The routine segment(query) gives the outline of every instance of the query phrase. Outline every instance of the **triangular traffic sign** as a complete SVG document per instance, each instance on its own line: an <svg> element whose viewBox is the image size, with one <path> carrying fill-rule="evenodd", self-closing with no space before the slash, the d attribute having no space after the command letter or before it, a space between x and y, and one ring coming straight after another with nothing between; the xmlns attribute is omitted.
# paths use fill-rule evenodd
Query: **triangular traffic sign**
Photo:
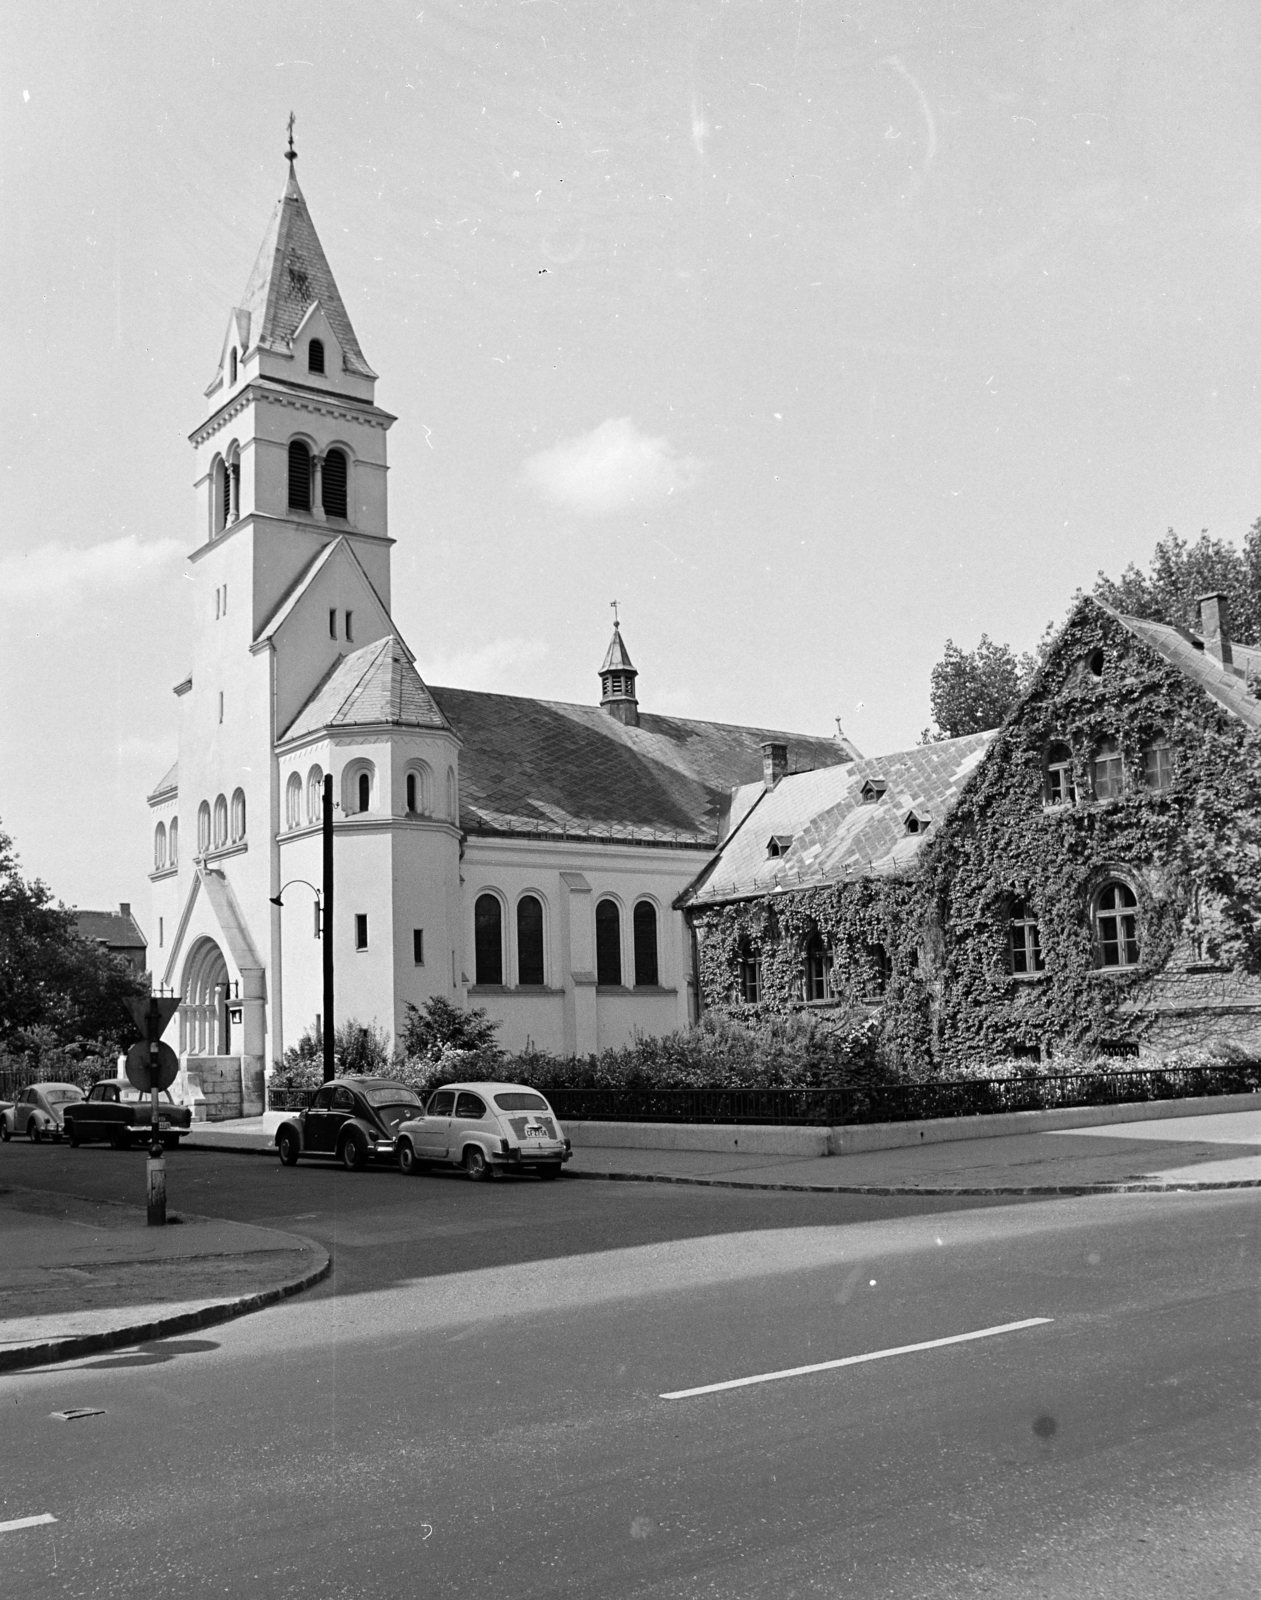
<svg viewBox="0 0 1261 1600"><path fill-rule="evenodd" d="M127 996L125 1002L139 1032L147 1039L151 1038L150 1031L152 1023L156 1020L156 1030L152 1037L159 1038L180 1004L179 997L139 996Z"/></svg>

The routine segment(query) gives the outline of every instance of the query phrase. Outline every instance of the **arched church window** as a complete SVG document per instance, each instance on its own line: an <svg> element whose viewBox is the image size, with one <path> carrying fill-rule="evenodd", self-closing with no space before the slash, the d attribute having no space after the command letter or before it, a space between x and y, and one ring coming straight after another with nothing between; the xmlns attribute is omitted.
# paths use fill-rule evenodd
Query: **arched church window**
<svg viewBox="0 0 1261 1600"><path fill-rule="evenodd" d="M522 985L542 986L545 982L544 943L544 920L542 903L536 895L522 895L517 904L518 983Z"/></svg>
<svg viewBox="0 0 1261 1600"><path fill-rule="evenodd" d="M167 831L163 822L159 821L155 828L154 841L154 871L160 871L164 869L167 863Z"/></svg>
<svg viewBox="0 0 1261 1600"><path fill-rule="evenodd" d="M314 338L309 341L308 348L308 370L313 373L325 374L325 348L322 340Z"/></svg>
<svg viewBox="0 0 1261 1600"><path fill-rule="evenodd" d="M324 776L321 768L317 765L311 768L308 775L307 792L307 820L310 825L322 821L322 803Z"/></svg>
<svg viewBox="0 0 1261 1600"><path fill-rule="evenodd" d="M202 854L209 850L211 843L211 814L209 802L202 800L198 810L198 851Z"/></svg>
<svg viewBox="0 0 1261 1600"><path fill-rule="evenodd" d="M475 981L477 985L501 986L503 981L502 930L502 909L498 897L492 894L479 895L475 905L474 949L475 957Z"/></svg>
<svg viewBox="0 0 1261 1600"><path fill-rule="evenodd" d="M333 447L324 456L322 468L322 504L326 516L345 519L347 515L348 466L345 452Z"/></svg>
<svg viewBox="0 0 1261 1600"><path fill-rule="evenodd" d="M224 507L225 523L230 524L240 517L240 455L239 446L233 445L229 452L226 467L224 490Z"/></svg>
<svg viewBox="0 0 1261 1600"><path fill-rule="evenodd" d="M229 497L227 468L224 459L217 455L214 460L211 471L211 538L225 529L228 519L228 503Z"/></svg>
<svg viewBox="0 0 1261 1600"><path fill-rule="evenodd" d="M213 840L214 848L221 848L228 843L228 807L226 797L221 793L214 802L213 823Z"/></svg>
<svg viewBox="0 0 1261 1600"><path fill-rule="evenodd" d="M620 909L616 901L604 898L596 906L595 919L597 984L604 986L621 986L622 972L620 934Z"/></svg>
<svg viewBox="0 0 1261 1600"><path fill-rule="evenodd" d="M178 818L172 818L168 831L168 864L173 867L178 864Z"/></svg>
<svg viewBox="0 0 1261 1600"><path fill-rule="evenodd" d="M299 439L290 442L288 453L288 505L290 509L309 512L311 508L312 457L308 446Z"/></svg>
<svg viewBox="0 0 1261 1600"><path fill-rule="evenodd" d="M371 790L371 780L368 772L361 772L358 777L357 784L357 794L358 810L363 813L370 809Z"/></svg>
<svg viewBox="0 0 1261 1600"><path fill-rule="evenodd" d="M293 829L300 827L302 820L302 779L296 771L289 776L286 786L286 828Z"/></svg>
<svg viewBox="0 0 1261 1600"><path fill-rule="evenodd" d="M418 798L418 775L414 772L409 772L406 777L406 809L409 814L415 814L419 811Z"/></svg>
<svg viewBox="0 0 1261 1600"><path fill-rule="evenodd" d="M640 900L635 906L633 912L633 933L635 980L635 987L655 987L659 984L658 965L657 916L655 906L649 900Z"/></svg>
<svg viewBox="0 0 1261 1600"><path fill-rule="evenodd" d="M234 843L244 841L246 834L246 802L244 793L241 788L237 788L233 793L231 805L231 836Z"/></svg>

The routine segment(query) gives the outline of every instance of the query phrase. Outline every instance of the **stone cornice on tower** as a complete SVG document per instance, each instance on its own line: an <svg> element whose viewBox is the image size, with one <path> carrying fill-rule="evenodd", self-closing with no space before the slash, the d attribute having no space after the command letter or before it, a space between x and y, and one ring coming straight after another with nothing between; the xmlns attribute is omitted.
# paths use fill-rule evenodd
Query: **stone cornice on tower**
<svg viewBox="0 0 1261 1600"><path fill-rule="evenodd" d="M253 379L191 433L188 438L195 446L205 442L258 399L265 398L271 403L315 414L332 416L363 426L388 430L397 419L394 415L370 403L329 395L324 391L290 382L281 383L274 379Z"/></svg>

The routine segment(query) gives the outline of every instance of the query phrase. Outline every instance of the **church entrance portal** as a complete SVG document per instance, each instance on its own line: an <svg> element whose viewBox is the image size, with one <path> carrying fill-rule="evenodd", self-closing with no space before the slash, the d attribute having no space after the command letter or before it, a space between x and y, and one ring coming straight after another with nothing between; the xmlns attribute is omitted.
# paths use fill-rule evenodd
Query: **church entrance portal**
<svg viewBox="0 0 1261 1600"><path fill-rule="evenodd" d="M226 961L217 944L208 937L198 941L191 952L185 970L182 1002L179 1013L181 1026L181 1054L194 1056L225 1056L231 1054L231 1033L228 1003L230 991Z"/></svg>

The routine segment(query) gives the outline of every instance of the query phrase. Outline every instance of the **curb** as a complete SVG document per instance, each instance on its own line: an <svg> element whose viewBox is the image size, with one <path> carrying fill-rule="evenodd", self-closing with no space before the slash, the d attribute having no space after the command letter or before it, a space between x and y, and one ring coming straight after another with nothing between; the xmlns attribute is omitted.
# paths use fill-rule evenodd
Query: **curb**
<svg viewBox="0 0 1261 1600"><path fill-rule="evenodd" d="M1077 1196L1100 1194L1200 1192L1261 1187L1261 1179L1250 1179L1180 1183L1174 1184L1148 1183L1081 1184L1052 1186L932 1187L877 1185L831 1185L764 1182L664 1174L571 1171L564 1174L568 1179L666 1183L681 1185L811 1193L826 1193L885 1196L949 1197L956 1196Z"/></svg>
<svg viewBox="0 0 1261 1600"><path fill-rule="evenodd" d="M305 1240L324 1256L322 1264L299 1277L272 1288L169 1317L158 1317L95 1333L76 1335L0 1350L0 1372L73 1359L122 1346L170 1336L216 1325L266 1307L293 1296L322 1281L332 1270L332 1257L313 1241Z"/></svg>

